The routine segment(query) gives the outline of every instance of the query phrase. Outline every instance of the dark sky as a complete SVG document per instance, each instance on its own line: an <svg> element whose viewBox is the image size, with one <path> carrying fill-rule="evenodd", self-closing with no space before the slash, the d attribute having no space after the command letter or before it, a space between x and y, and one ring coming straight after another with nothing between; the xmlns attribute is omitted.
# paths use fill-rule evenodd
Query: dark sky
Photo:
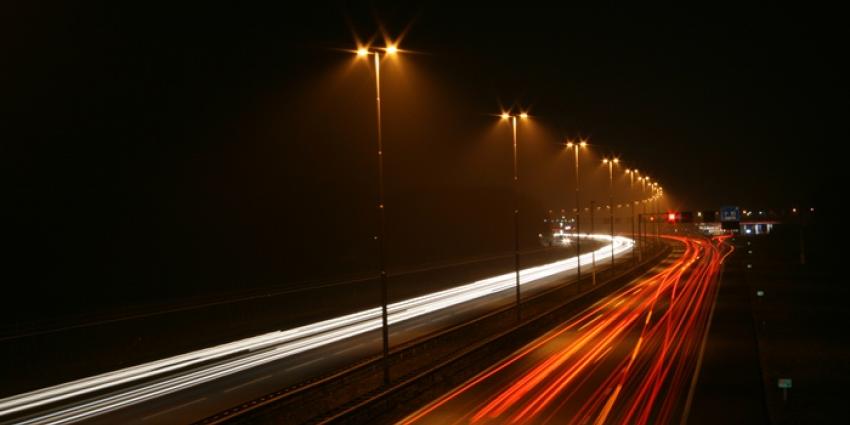
<svg viewBox="0 0 850 425"><path fill-rule="evenodd" d="M837 128L846 106L836 64L843 52L835 11L789 8L595 9L443 2L406 3L334 3L308 10L282 2L273 6L138 4L39 5L25 2L1 6L3 166L9 273L21 292L22 308L81 299L98 306L177 298L211 292L337 278L374 269L375 187L373 85L369 67L342 49L354 48L355 36L381 44L381 27L409 53L384 65L384 88L390 263L395 268L510 250L510 133L493 116L502 105L529 107L534 121L520 128L525 247L534 246L538 222L548 209L572 208L571 165L558 143L567 137L590 136L594 153L586 159L588 197L603 202L607 194L598 158L613 153L662 181L675 209L703 209L729 204L772 209L823 202L838 165L835 145L845 140Z"/></svg>

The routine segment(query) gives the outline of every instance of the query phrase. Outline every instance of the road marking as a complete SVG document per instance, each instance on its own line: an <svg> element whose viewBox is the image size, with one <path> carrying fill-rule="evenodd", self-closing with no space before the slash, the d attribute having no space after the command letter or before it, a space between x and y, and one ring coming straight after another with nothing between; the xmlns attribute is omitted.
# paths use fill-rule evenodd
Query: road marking
<svg viewBox="0 0 850 425"><path fill-rule="evenodd" d="M577 329L578 331L582 330L586 327L594 322L603 316L603 313L601 313L599 314Z"/></svg>
<svg viewBox="0 0 850 425"><path fill-rule="evenodd" d="M337 354L341 354L344 353L357 349L361 348L360 345L352 345L344 349L338 351Z"/></svg>
<svg viewBox="0 0 850 425"><path fill-rule="evenodd" d="M165 414L184 407L203 401L207 399L206 397L204 397L176 406L175 406L165 410L160 411L154 414L141 418L142 421L144 421L157 416Z"/></svg>
<svg viewBox="0 0 850 425"><path fill-rule="evenodd" d="M222 391L225 392L229 392L255 383L264 380L273 376L273 374L270 374L244 383L233 387L227 388L229 389Z"/></svg>

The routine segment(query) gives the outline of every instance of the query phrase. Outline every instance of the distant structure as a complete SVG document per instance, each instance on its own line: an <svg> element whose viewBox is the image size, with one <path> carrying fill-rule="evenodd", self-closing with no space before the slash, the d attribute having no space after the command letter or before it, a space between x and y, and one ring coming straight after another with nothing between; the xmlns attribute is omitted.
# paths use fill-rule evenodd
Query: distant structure
<svg viewBox="0 0 850 425"><path fill-rule="evenodd" d="M561 215L556 215L550 210L547 218L543 220L545 229L538 235L541 245L549 247L554 246L566 246L571 244L569 237L572 233L575 225L575 218L567 218L563 210Z"/></svg>
<svg viewBox="0 0 850 425"><path fill-rule="evenodd" d="M763 210L755 211L743 209L737 206L725 206L716 211L701 211L697 214L699 219L697 226L701 232L707 235L717 235L730 232L745 235L755 235L768 234L772 231L774 226L780 223L771 212L767 212Z"/></svg>

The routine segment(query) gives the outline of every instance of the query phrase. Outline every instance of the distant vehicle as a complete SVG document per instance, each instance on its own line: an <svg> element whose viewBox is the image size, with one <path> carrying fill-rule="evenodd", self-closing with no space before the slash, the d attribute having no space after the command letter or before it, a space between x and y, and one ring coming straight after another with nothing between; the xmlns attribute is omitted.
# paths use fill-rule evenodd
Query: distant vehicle
<svg viewBox="0 0 850 425"><path fill-rule="evenodd" d="M551 217L543 220L547 228L543 233L538 234L539 239L542 246L550 247L555 246L566 246L571 244L570 236L572 233L573 225L575 220L564 216L558 217Z"/></svg>
<svg viewBox="0 0 850 425"><path fill-rule="evenodd" d="M549 235L540 234L538 235L541 243L541 245L549 247L556 246L567 246L571 244L570 235L571 234L560 232L556 233L553 233Z"/></svg>

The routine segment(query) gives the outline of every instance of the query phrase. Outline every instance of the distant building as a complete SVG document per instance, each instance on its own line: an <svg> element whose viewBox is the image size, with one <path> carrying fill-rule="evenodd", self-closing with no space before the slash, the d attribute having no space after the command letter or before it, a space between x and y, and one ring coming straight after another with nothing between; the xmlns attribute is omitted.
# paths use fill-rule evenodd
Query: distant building
<svg viewBox="0 0 850 425"><path fill-rule="evenodd" d="M740 233L743 235L754 235L767 234L771 233L773 227L779 222L771 221L744 221L740 223Z"/></svg>
<svg viewBox="0 0 850 425"><path fill-rule="evenodd" d="M714 214L709 211L703 211L698 215L703 219L697 226L700 231L707 235L716 235L730 232L745 235L755 235L768 234L772 231L774 226L780 223L773 217L775 216L772 212L768 214L764 210L754 211L743 209L743 210L736 206L724 206ZM715 220L719 217L719 221Z"/></svg>
<svg viewBox="0 0 850 425"><path fill-rule="evenodd" d="M543 246L565 246L571 243L569 237L574 231L575 219L564 216L555 216L550 213L548 218L544 219L545 230L538 235L540 241Z"/></svg>

